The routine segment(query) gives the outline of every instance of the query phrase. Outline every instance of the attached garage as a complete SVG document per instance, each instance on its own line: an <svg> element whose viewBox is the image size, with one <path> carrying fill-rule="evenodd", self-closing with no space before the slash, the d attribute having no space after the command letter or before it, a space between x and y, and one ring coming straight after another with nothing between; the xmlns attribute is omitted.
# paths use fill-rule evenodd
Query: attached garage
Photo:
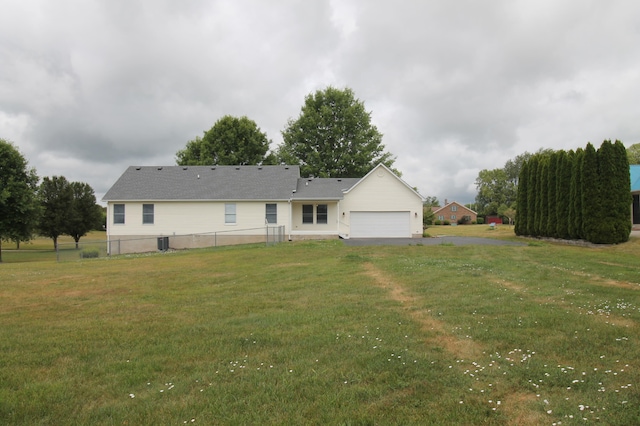
<svg viewBox="0 0 640 426"><path fill-rule="evenodd" d="M409 211L388 212L352 211L350 214L350 238L408 238L412 237L410 215Z"/></svg>

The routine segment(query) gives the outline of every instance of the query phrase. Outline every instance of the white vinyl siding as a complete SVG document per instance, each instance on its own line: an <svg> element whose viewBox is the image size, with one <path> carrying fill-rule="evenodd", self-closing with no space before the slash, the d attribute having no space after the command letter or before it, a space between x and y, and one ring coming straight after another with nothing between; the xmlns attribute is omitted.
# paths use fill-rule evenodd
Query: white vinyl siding
<svg viewBox="0 0 640 426"><path fill-rule="evenodd" d="M410 212L351 212L351 227L350 238L373 238L377 237L384 238L407 238L412 236L411 229Z"/></svg>

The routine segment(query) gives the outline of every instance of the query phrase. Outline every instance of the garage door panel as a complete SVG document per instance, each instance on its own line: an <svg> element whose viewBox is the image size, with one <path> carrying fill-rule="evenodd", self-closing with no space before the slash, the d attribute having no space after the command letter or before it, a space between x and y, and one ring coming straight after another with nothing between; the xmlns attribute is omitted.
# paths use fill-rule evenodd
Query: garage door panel
<svg viewBox="0 0 640 426"><path fill-rule="evenodd" d="M410 224L410 212L406 211L394 212L381 212L359 211L350 212L351 223L350 226L350 238L402 238L411 237Z"/></svg>

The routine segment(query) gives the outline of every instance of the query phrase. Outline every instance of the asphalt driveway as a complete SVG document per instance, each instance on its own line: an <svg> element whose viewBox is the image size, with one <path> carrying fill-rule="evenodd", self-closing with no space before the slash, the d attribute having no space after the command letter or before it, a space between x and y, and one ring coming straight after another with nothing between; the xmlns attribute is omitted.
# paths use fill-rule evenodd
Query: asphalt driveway
<svg viewBox="0 0 640 426"><path fill-rule="evenodd" d="M352 246L387 245L439 245L443 244L459 246L468 245L503 246L522 246L527 244L516 242L493 239L474 237L444 236L431 238L366 238L346 239L342 240L345 245Z"/></svg>

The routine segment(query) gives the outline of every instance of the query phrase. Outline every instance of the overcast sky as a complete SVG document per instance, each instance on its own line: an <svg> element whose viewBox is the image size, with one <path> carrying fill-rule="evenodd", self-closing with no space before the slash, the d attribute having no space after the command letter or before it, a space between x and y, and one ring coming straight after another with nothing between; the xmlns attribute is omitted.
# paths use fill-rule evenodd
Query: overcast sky
<svg viewBox="0 0 640 426"><path fill-rule="evenodd" d="M288 119L298 117L305 95L328 86L351 88L364 103L405 181L427 196L469 203L476 197L475 180L480 170L501 168L508 159L543 148L574 149L591 141L597 148L604 139L621 140L627 147L640 141L640 2L609 0L446 1L316 0L223 1L189 0L1 0L0 25L0 137L14 142L40 176L64 175L68 180L90 183L99 199L129 165L174 165L176 152L213 125L222 115L247 116L256 122L277 147Z"/></svg>

